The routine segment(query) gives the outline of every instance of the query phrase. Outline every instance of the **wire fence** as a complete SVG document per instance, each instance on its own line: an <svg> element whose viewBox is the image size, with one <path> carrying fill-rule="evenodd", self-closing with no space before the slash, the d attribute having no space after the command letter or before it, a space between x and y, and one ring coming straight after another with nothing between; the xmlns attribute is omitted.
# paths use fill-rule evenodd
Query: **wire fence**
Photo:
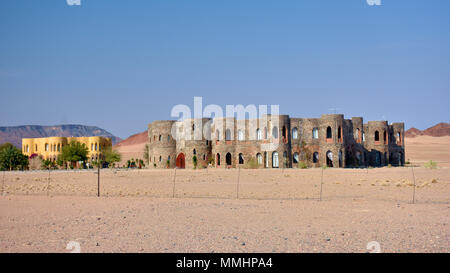
<svg viewBox="0 0 450 273"><path fill-rule="evenodd" d="M450 171L446 168L431 170L423 168L400 167L394 168L359 169L255 169L204 169L198 170L176 169L165 170L151 169L136 170L126 169L102 169L99 177L98 170L74 170L24 171L2 172L1 196L15 195L46 196L97 196L99 192L101 197L142 197L165 198L203 198L226 199L277 200L314 200L321 201L345 199L351 199L356 202L367 200L379 200L395 202L422 203L450 203Z"/></svg>

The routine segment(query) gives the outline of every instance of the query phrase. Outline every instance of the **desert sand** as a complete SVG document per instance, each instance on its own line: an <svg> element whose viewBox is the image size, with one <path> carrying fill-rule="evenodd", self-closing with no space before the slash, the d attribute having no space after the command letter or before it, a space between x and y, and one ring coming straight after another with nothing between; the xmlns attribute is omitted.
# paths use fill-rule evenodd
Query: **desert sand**
<svg viewBox="0 0 450 273"><path fill-rule="evenodd" d="M405 138L405 142L406 160L410 160L412 163L421 164L427 161L431 160L436 161L442 166L450 166L450 136L435 137L427 136L418 136L413 138Z"/></svg>
<svg viewBox="0 0 450 273"><path fill-rule="evenodd" d="M378 241L382 252L448 252L450 243L450 199L450 173L447 166L432 170L419 167L413 169L400 167L369 169L325 169L322 176L322 169L214 170L176 170L158 170L101 170L101 197L97 197L97 171L6 172L2 183L3 195L0 199L0 252L70 252L65 248L70 241L79 242L82 252L367 252L367 242ZM416 177L415 204L411 204Z"/></svg>

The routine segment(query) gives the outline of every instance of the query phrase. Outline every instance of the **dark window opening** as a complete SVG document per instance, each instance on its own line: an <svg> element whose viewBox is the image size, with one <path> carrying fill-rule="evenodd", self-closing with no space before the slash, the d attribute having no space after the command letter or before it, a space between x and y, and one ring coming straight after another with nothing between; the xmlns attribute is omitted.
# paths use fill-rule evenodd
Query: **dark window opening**
<svg viewBox="0 0 450 273"><path fill-rule="evenodd" d="M241 152L239 155L239 164L244 164L244 160L243 155Z"/></svg>

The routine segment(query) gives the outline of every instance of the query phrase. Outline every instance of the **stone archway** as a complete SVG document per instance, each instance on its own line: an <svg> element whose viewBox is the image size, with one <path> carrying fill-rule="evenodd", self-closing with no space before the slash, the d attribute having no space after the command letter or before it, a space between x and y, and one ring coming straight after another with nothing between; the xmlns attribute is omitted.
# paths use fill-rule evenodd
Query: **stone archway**
<svg viewBox="0 0 450 273"><path fill-rule="evenodd" d="M179 168L184 169L185 167L185 155L182 153L181 153L177 156L176 161L176 167Z"/></svg>

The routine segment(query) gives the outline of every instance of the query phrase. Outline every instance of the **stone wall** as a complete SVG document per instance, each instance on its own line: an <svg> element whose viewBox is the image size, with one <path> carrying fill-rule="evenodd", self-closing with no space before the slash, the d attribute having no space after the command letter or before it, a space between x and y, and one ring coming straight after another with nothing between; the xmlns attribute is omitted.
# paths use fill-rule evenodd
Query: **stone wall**
<svg viewBox="0 0 450 273"><path fill-rule="evenodd" d="M205 167L209 163L218 168L254 167L259 168L296 168L301 161L311 166L348 167L399 165L404 165L404 123L395 123L389 126L387 121L371 121L364 125L362 117L355 117L346 120L342 114L327 114L317 118L291 118L287 115L264 115L261 119L238 120L234 118L192 119L181 122L169 121L155 121L149 125L150 162L160 168L174 167L178 164L176 158L184 158L183 164L187 168L193 168L193 156L197 157L197 168ZM172 127L176 128L173 133L178 136L172 137ZM169 167L165 162L170 158Z"/></svg>

